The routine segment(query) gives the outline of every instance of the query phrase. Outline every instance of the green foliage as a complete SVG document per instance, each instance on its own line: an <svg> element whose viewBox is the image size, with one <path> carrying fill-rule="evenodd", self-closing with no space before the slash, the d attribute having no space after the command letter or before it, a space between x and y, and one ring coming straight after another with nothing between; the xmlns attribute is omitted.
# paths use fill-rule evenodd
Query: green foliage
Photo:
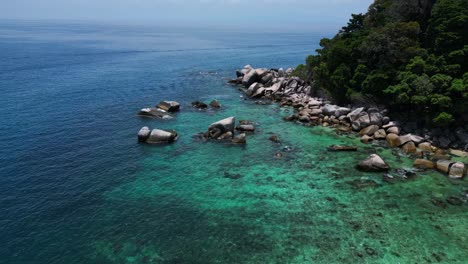
<svg viewBox="0 0 468 264"><path fill-rule="evenodd" d="M444 112L441 112L432 120L435 125L438 126L446 126L453 122L454 120L452 115L448 113Z"/></svg>
<svg viewBox="0 0 468 264"><path fill-rule="evenodd" d="M343 27L337 35L331 39L322 39L317 54L307 58L305 65L300 65L296 70L296 74L309 80L313 79L316 84L328 91L338 103L360 99L370 96L391 108L410 112L420 117L429 124L449 124L467 110L468 90L468 6L464 0L375 0L366 14L353 14L347 25Z"/></svg>

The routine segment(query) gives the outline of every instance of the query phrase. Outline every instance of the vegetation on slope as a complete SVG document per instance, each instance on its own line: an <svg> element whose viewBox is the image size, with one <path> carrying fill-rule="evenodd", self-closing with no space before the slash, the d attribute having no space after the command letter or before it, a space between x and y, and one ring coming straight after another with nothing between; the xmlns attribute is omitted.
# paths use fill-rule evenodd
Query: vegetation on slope
<svg viewBox="0 0 468 264"><path fill-rule="evenodd" d="M353 14L347 25L332 39L322 39L317 54L307 57L305 65L298 65L294 74L312 82L314 87L324 89L339 103L352 102L369 97L393 110L409 112L419 121L427 125L444 126L465 115L468 109L468 5L465 0L376 0L369 8L367 14Z"/></svg>

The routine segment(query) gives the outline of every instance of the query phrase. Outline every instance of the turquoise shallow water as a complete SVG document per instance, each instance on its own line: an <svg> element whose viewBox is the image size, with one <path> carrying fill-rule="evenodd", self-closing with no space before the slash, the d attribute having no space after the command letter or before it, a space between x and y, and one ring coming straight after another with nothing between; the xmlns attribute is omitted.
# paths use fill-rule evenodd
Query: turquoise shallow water
<svg viewBox="0 0 468 264"><path fill-rule="evenodd" d="M450 195L466 200L467 180L453 183L437 172L421 172L416 178L393 183L383 182L381 173L361 173L353 165L371 153L379 153L394 169L411 167L411 160L399 152L375 145L362 145L357 138L339 135L327 128L301 126L281 120L291 109L282 109L275 105L261 106L243 98L237 89L226 84L226 78L233 76L235 69L249 62L257 67L289 67L297 64L316 47L319 37L313 34L271 34L247 35L230 32L198 31L172 31L150 28L130 28L103 26L2 22L0 85L3 91L1 128L0 229L0 263L436 263L463 263L468 257L467 203L457 206L445 202ZM192 136L207 129L210 123L229 116L256 121L259 125L256 133L248 135L248 145L240 146L198 142ZM143 125L165 129L176 129L182 137L175 144L154 146L136 144L136 132ZM182 102L182 110L170 121L143 119L134 116L139 108L153 105L164 98ZM220 111L195 111L190 106L190 101L218 99L224 105ZM326 152L326 147L333 144L350 144L360 146L357 153ZM283 143L277 144L267 139L273 133L279 135ZM282 152L284 146L292 146L293 152ZM279 151L284 155L280 160L274 157Z"/></svg>

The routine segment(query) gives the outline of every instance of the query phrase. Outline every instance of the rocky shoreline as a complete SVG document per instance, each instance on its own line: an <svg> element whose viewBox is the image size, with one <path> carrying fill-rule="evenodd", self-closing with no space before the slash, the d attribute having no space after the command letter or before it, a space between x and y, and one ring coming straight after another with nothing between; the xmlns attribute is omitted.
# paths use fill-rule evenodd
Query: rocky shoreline
<svg viewBox="0 0 468 264"><path fill-rule="evenodd" d="M296 113L284 118L285 120L299 123L308 126L316 125L334 128L341 133L348 133L358 135L362 142L366 144L376 141L386 142L389 147L398 148L415 158L414 166L423 169L435 169L447 175L452 179L462 179L467 173L468 166L461 162L452 161L452 156L463 157L468 157L468 153L463 150L447 148L447 144L437 145L429 135L421 136L409 133L401 127L400 122L391 120L386 109L380 109L376 107L362 107L352 106L346 107L335 105L325 99L311 96L312 92L312 87L298 77L291 76L293 69L256 69L247 64L243 69L236 71L237 78L228 82L235 85L249 97L253 99L264 99L275 102L284 107L292 107ZM462 134L458 139L460 145L468 145L468 139ZM377 155L371 156L367 160L377 160L379 164L386 164ZM350 150L347 148L335 147L335 151ZM260 104L267 104L263 101L256 101ZM387 166L379 166L388 170Z"/></svg>

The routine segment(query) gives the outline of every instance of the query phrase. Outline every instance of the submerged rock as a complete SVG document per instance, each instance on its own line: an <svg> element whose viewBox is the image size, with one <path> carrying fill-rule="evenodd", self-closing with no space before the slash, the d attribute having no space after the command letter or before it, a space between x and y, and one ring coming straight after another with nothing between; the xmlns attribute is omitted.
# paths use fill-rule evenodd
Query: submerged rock
<svg viewBox="0 0 468 264"><path fill-rule="evenodd" d="M333 145L327 148L330 151L357 151L358 148L354 146L337 145Z"/></svg>
<svg viewBox="0 0 468 264"><path fill-rule="evenodd" d="M236 130L248 132L254 132L255 130L255 126L250 124L241 124L236 127Z"/></svg>
<svg viewBox="0 0 468 264"><path fill-rule="evenodd" d="M222 105L218 102L220 101L214 100L213 100L208 104L213 108L220 108L221 106Z"/></svg>
<svg viewBox="0 0 468 264"><path fill-rule="evenodd" d="M243 133L241 134L240 134L236 136L232 139L232 143L235 144L244 144L248 143L246 141L246 135L247 134Z"/></svg>
<svg viewBox="0 0 468 264"><path fill-rule="evenodd" d="M365 171L374 172L388 171L390 168L388 164L379 156L377 154L373 154L369 156L369 157L362 161L357 165L358 169Z"/></svg>
<svg viewBox="0 0 468 264"><path fill-rule="evenodd" d="M192 107L199 109L204 109L208 108L208 105L203 102L199 101L195 101L193 102L192 103Z"/></svg>

